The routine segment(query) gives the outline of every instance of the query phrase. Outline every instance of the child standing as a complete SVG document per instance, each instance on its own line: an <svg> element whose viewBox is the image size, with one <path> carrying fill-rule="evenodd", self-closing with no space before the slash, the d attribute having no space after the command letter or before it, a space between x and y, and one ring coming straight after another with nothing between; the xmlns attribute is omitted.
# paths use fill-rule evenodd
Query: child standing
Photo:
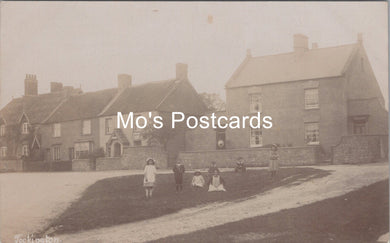
<svg viewBox="0 0 390 243"><path fill-rule="evenodd" d="M274 144L271 146L270 159L269 168L270 174L272 178L276 176L276 173L278 169L278 162L279 156L277 151L278 149L276 144Z"/></svg>
<svg viewBox="0 0 390 243"><path fill-rule="evenodd" d="M146 165L144 171L144 186L146 194L146 198L148 199L152 197L153 190L155 185L157 171L156 170L155 163L154 159L150 158L149 157L146 161L147 164Z"/></svg>
<svg viewBox="0 0 390 243"><path fill-rule="evenodd" d="M173 169L174 175L176 186L176 192L178 192L182 191L183 185L183 174L185 173L185 169L183 164L181 164L181 161L178 161L176 165L175 165Z"/></svg>
<svg viewBox="0 0 390 243"><path fill-rule="evenodd" d="M205 181L200 171L195 171L192 181L191 185L195 188L197 189L202 188L204 187Z"/></svg>

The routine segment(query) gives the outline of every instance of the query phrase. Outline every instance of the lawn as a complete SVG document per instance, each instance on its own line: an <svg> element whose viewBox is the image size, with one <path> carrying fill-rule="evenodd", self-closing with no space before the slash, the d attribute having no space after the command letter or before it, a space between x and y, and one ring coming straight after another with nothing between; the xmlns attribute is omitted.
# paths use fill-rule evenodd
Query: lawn
<svg viewBox="0 0 390 243"><path fill-rule="evenodd" d="M289 209L274 213L227 224L188 234L181 235L160 239L156 242L228 242L264 242L268 243L277 242L301 243L324 242L338 242L363 243L376 242L379 236L389 231L389 181L385 180L349 193L345 195L293 209Z"/></svg>
<svg viewBox="0 0 390 243"><path fill-rule="evenodd" d="M70 207L57 218L53 220L47 229L51 228L55 230L55 234L76 232L84 230L110 226L142 220L153 218L168 214L173 213L185 208L193 207L213 202L229 201L246 198L282 185L296 183L300 183L305 180L326 176L330 172L309 168L283 168L278 173L277 177L272 180L267 170L250 170L243 174L231 172L225 172L220 175L225 179L227 192L208 192L205 190L193 190L190 186L190 182L192 178L192 173L186 173L184 179L184 187L182 193L176 193L173 176L172 174L157 175L157 185L152 199L148 200L145 199L144 190L142 186L143 180L143 176L139 175L110 178L101 180L90 186L77 201L73 202Z"/></svg>

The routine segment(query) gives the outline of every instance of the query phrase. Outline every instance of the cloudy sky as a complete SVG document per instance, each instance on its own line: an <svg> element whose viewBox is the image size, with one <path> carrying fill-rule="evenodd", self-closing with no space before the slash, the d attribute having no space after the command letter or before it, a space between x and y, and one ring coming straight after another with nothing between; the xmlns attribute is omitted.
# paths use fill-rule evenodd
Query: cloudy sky
<svg viewBox="0 0 390 243"><path fill-rule="evenodd" d="M279 2L218 2L210 3L148 2L1 2L1 38L0 43L1 85L0 108L13 98L23 95L25 73L36 74L39 84L39 93L48 93L50 82L61 82L65 85L81 86L84 91L91 91L108 88L117 87L117 73L127 73L133 75L133 84L172 78L175 76L175 64L181 62L188 63L190 80L199 92L217 92L224 98L224 85L233 72L245 57L247 49L251 49L253 56L258 56L292 51L292 37L295 32L307 35L310 43L317 42L320 48L356 42L358 32L362 32L364 36L364 45L378 81L386 100L388 95L388 55L387 2L348 2L344 3L330 2L303 2L299 3Z"/></svg>

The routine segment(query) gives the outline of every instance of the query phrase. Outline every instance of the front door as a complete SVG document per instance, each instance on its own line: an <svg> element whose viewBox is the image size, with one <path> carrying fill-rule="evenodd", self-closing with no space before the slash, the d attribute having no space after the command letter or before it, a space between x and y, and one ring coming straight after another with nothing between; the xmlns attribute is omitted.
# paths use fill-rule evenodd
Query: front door
<svg viewBox="0 0 390 243"><path fill-rule="evenodd" d="M120 157L121 155L121 144L117 142L117 143L114 144L113 153L113 157Z"/></svg>

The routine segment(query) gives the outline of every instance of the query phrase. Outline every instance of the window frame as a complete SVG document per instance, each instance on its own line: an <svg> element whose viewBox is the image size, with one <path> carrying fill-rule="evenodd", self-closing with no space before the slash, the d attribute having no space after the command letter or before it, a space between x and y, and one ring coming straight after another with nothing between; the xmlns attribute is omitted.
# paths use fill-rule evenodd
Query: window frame
<svg viewBox="0 0 390 243"><path fill-rule="evenodd" d="M53 161L57 161L61 160L61 146L59 145L54 145L52 148L52 159Z"/></svg>
<svg viewBox="0 0 390 243"><path fill-rule="evenodd" d="M23 144L22 147L22 156L28 157L29 155L29 146L27 144Z"/></svg>
<svg viewBox="0 0 390 243"><path fill-rule="evenodd" d="M262 110L262 93L253 93L249 94L249 112L252 114L260 112L261 114ZM258 110L254 109L254 103L253 101L256 96L258 97L257 102L258 102L257 104L259 108L257 109Z"/></svg>
<svg viewBox="0 0 390 243"><path fill-rule="evenodd" d="M0 157L3 158L7 157L7 147L6 146L2 146L1 148L0 146Z"/></svg>
<svg viewBox="0 0 390 243"><path fill-rule="evenodd" d="M22 129L21 133L24 134L28 134L29 133L28 129L29 123L27 122L23 122L22 125Z"/></svg>
<svg viewBox="0 0 390 243"><path fill-rule="evenodd" d="M251 128L250 126L249 133L250 131L249 137L249 141L251 149L252 148L258 147L262 147L263 145L263 136L262 132L263 132L261 127L259 128ZM260 133L260 137L259 135L260 139L259 138L260 142L259 144L252 143L253 140L257 138L252 139L254 138L252 138L252 133L259 131Z"/></svg>
<svg viewBox="0 0 390 243"><path fill-rule="evenodd" d="M305 89L304 90L304 104L305 110L318 109L320 108L319 95L319 89L317 88L307 88ZM308 100L314 100L316 100L311 97L310 98L312 99L309 99L307 96L310 94L306 93L310 91L316 91L316 96L315 96L317 101L316 104L308 104ZM312 96L314 96L313 94Z"/></svg>
<svg viewBox="0 0 390 243"><path fill-rule="evenodd" d="M86 154L84 155L88 155L92 153L93 149L93 143L90 141L86 141L82 142L78 142L74 143L74 157L75 159L79 159L81 155ZM79 150L79 148L81 144L88 144L88 150Z"/></svg>
<svg viewBox="0 0 390 243"><path fill-rule="evenodd" d="M319 145L320 143L320 126L319 122L305 122L304 125L304 139L305 145ZM318 140L313 142L307 140L308 134L308 126L316 124L317 126L317 136L316 140ZM313 131L315 131L314 129Z"/></svg>

